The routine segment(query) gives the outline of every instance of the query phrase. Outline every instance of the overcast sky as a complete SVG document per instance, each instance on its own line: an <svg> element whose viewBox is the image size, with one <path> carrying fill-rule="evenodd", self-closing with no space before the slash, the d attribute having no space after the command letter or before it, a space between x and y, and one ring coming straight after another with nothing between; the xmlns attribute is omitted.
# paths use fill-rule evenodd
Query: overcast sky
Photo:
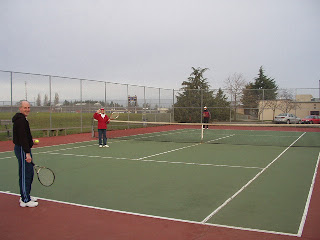
<svg viewBox="0 0 320 240"><path fill-rule="evenodd" d="M320 77L320 0L135 0L28 0L0 0L0 69L5 70L46 74L93 79L163 88L180 88L183 81L187 79L192 71L191 67L210 68L205 74L212 88L223 88L225 79L234 73L242 73L247 82L252 82L258 73L259 67L263 66L266 75L274 79L280 88L318 88Z"/></svg>

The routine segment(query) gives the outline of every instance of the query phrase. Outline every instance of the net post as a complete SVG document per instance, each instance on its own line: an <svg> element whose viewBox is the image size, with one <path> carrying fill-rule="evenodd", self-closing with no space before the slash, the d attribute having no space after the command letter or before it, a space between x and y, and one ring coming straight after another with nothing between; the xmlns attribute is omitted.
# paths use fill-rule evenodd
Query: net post
<svg viewBox="0 0 320 240"><path fill-rule="evenodd" d="M204 131L203 124L200 125L201 129L201 141L199 142L203 143L203 136L204 132L203 129Z"/></svg>

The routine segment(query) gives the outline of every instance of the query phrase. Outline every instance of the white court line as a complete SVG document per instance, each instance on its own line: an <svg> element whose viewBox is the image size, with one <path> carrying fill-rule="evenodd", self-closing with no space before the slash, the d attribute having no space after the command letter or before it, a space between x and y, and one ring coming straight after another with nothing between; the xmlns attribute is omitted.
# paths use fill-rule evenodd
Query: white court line
<svg viewBox="0 0 320 240"><path fill-rule="evenodd" d="M58 151L72 150L73 149L82 148L90 146L96 146L96 144L90 145L80 146L76 146L71 148L57 149L49 151L34 153L33 152L34 155L39 154L47 154L56 155L71 156L80 157L97 158L109 159L124 160L134 161L149 162L161 163L176 164L191 165L204 166L223 167L230 168L234 168L255 169L263 169L260 167L250 167L246 166L230 165L222 165L206 163L181 162L173 162L161 160L157 160L147 159L145 158L148 158L165 154L176 151L185 149L191 147L197 146L201 144L202 143L199 143L195 144L179 148L164 152L136 159L125 158L121 157L111 157L97 156L85 155L81 155L66 153L58 153ZM211 140L207 142L217 141L226 138L234 136L234 134ZM0 158L1 159L16 157L14 156L10 157Z"/></svg>
<svg viewBox="0 0 320 240"><path fill-rule="evenodd" d="M302 234L305 223L307 216L310 203L312 194L314 187L316 177L320 159L320 151L318 157L318 158L314 173L312 181L309 192L305 207L304 211L299 228L298 235L300 238L302 235Z"/></svg>
<svg viewBox="0 0 320 240"><path fill-rule="evenodd" d="M271 162L264 168L255 176L248 182L242 187L234 194L229 198L221 205L210 214L203 220L202 219L202 223L206 223L209 220L216 214L232 200L238 195L246 188L255 180L266 170L276 161L293 145L307 132L305 132L297 138L293 143L291 143L289 147L288 147L281 153Z"/></svg>
<svg viewBox="0 0 320 240"><path fill-rule="evenodd" d="M96 144L90 144L92 145L77 146L64 148L52 150L47 151L43 152L38 152L32 154L37 154L50 153L59 151L63 151L76 149L89 147L94 146L96 146Z"/></svg>
<svg viewBox="0 0 320 240"><path fill-rule="evenodd" d="M96 144L90 144L92 145L88 145L78 146L70 147L59 149L52 150L41 152L35 152L31 153L34 155L41 154L60 154L54 152L63 151L76 149L83 148L92 146L96 146ZM36 149L46 148L50 147L61 146L71 144L76 144L74 143L67 143L69 144L64 144L54 145L50 146L38 147L34 149L31 149L34 151ZM0 158L0 160L3 159L16 158L15 154L14 156L13 154L12 156ZM91 142L96 140L92 140L90 141L84 141L87 142ZM11 153L14 151L6 151ZM84 143L82 142L76 142L79 143Z"/></svg>
<svg viewBox="0 0 320 240"><path fill-rule="evenodd" d="M78 142L72 143L60 144L56 145L46 146L34 148L32 149L33 153L31 154L36 155L40 153L51 153L57 151L72 150L70 149L81 148L91 146L95 146L96 144L91 145L77 146L69 148L57 149L44 152L33 152L37 149L47 148L52 147L56 147L68 145L72 144L85 143L95 141L97 140L91 140L89 141ZM0 158L0 160L2 159L17 158L15 157L17 156L13 155L9 157L6 157ZM0 152L0 154L3 153L13 152L13 150L11 151Z"/></svg>
<svg viewBox="0 0 320 240"><path fill-rule="evenodd" d="M173 130L161 132L144 133L132 135L119 137L113 138L112 137L113 142L123 142L136 140L143 139L151 138L159 136L165 136L175 134L181 134L185 133L184 129L176 129L178 130ZM199 129L193 129L190 131L195 131ZM127 138L127 137L132 137L128 139Z"/></svg>
<svg viewBox="0 0 320 240"><path fill-rule="evenodd" d="M71 143L67 143L59 144L55 145L45 146L40 147L40 146L34 148L31 150L46 148L60 146L72 144L86 143L88 142L97 141L95 140L91 140L87 141L77 142ZM13 148L12 150L1 152L0 153L0 154L3 153L13 152Z"/></svg>
<svg viewBox="0 0 320 240"><path fill-rule="evenodd" d="M0 158L1 159L9 159L14 157L16 156L8 156L10 157L6 157Z"/></svg>
<svg viewBox="0 0 320 240"><path fill-rule="evenodd" d="M175 149L164 152L159 153L151 155L137 159L140 160L145 159L151 157L162 155L173 152L180 150L186 149L192 147L199 145L200 143L192 145L191 145Z"/></svg>
<svg viewBox="0 0 320 240"><path fill-rule="evenodd" d="M55 200L43 198L39 197L38 199L50 202L80 207L97 210L112 212L117 213L130 215L135 216L151 218L155 219L166 220L175 222L188 223L207 226L221 227L231 229L232 229L255 232L272 234L288 236L297 236L296 234L280 232L263 230L257 229L246 228L231 226L217 224L205 223L195 221L180 219L165 217L158 216L145 214L131 212L119 210L111 209L80 204L74 203ZM12 193L9 191L0 191L0 193L5 194L17 196L20 196L20 194Z"/></svg>
<svg viewBox="0 0 320 240"><path fill-rule="evenodd" d="M54 152L50 153L44 152L42 153L55 155L72 156L77 157L96 158L106 159L125 160L130 161L147 162L158 163L177 164L187 165L204 166L221 167L230 168L234 168L253 169L264 169L260 167L256 167L252 166L252 167L236 165L226 165L216 164L204 163L184 162L172 162L163 160L143 159L133 159L120 157L102 156L82 155L72 154L58 153Z"/></svg>
<svg viewBox="0 0 320 240"><path fill-rule="evenodd" d="M195 144L179 148L178 148L171 150L155 154L144 157L137 159L139 160L147 158L161 155L166 154L177 151L200 145L202 143L198 143L196 144ZM223 137L215 139L208 141L206 142L212 142L227 138L234 136L236 134L231 134L233 135L230 135Z"/></svg>

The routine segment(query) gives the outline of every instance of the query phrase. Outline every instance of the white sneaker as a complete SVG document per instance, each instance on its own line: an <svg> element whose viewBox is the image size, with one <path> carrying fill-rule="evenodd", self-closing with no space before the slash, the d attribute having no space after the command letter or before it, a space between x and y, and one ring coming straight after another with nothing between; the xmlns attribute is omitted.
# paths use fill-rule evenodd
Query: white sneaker
<svg viewBox="0 0 320 240"><path fill-rule="evenodd" d="M100 145L99 145L100 148L104 146Z"/></svg>
<svg viewBox="0 0 320 240"><path fill-rule="evenodd" d="M110 147L108 145L104 145L103 147Z"/></svg>
<svg viewBox="0 0 320 240"><path fill-rule="evenodd" d="M25 202L20 202L20 207L37 207L38 206L38 202L28 201L30 202L24 203Z"/></svg>
<svg viewBox="0 0 320 240"><path fill-rule="evenodd" d="M37 202L38 200L38 198L30 196L31 201L30 199L30 201ZM20 204L22 201L22 200L20 197L19 200Z"/></svg>

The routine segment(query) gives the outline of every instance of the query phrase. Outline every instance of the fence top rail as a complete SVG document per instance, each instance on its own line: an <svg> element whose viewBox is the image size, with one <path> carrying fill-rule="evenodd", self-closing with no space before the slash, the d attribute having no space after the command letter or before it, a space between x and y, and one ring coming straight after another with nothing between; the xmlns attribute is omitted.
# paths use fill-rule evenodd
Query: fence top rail
<svg viewBox="0 0 320 240"><path fill-rule="evenodd" d="M183 88L178 89L174 89L155 87L144 86L132 84L119 83L106 81L104 80L88 79L84 78L74 77L63 76L46 74L36 73L25 72L15 71L4 70L0 69L0 72L8 73L12 73L29 75L40 76L57 78L70 79L75 80L79 80L97 82L106 83L110 84L125 85L135 87L144 87L158 89L167 90L171 90L179 92L182 91L187 90ZM276 91L287 90L291 89L291 90L295 89L308 90L316 90L320 88L279 88L277 89L244 89L247 90L271 90ZM189 90L191 90L200 91L205 89L186 89ZM220 88L223 90L229 90L231 89L224 88ZM211 89L211 88L208 90L219 90L217 89Z"/></svg>
<svg viewBox="0 0 320 240"><path fill-rule="evenodd" d="M126 84L122 83L110 82L103 80L90 79L74 77L63 76L46 74L35 73L25 72L12 71L6 70L1 70L0 68L0 72L9 73L21 74L38 76L49 77L66 79L75 80L97 82L112 84L122 85L126 85L134 87L143 87L159 89L166 90L172 90L174 89L169 89L157 87L141 86L142 85Z"/></svg>

